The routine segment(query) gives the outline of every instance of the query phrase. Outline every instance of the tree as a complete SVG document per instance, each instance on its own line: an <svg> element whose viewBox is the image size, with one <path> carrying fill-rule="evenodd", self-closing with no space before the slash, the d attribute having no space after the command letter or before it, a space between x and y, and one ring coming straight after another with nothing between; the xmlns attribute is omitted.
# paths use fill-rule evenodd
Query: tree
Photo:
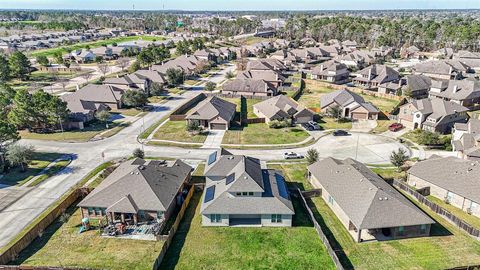
<svg viewBox="0 0 480 270"><path fill-rule="evenodd" d="M97 66L99 70L102 74L104 77L110 70L110 68L107 63L98 63Z"/></svg>
<svg viewBox="0 0 480 270"><path fill-rule="evenodd" d="M15 97L16 91L11 87L6 84L1 84L0 82L0 118L5 119L12 106L14 97Z"/></svg>
<svg viewBox="0 0 480 270"><path fill-rule="evenodd" d="M336 105L327 109L327 113L332 117L339 121L342 117L343 112L341 107L337 105Z"/></svg>
<svg viewBox="0 0 480 270"><path fill-rule="evenodd" d="M122 57L123 58L119 58L116 62L116 63L122 70L123 71L129 66L130 60L128 58Z"/></svg>
<svg viewBox="0 0 480 270"><path fill-rule="evenodd" d="M177 86L183 83L184 81L184 71L180 69L170 68L166 70L166 75L168 83L173 86Z"/></svg>
<svg viewBox="0 0 480 270"><path fill-rule="evenodd" d="M24 172L25 171L28 164L31 159L34 152L34 150L33 146L26 146L17 144L13 144L9 146L8 145L6 152L6 160L13 166L19 166L20 164L22 172Z"/></svg>
<svg viewBox="0 0 480 270"><path fill-rule="evenodd" d="M139 158L143 159L145 155L143 150L139 149L141 148L138 148L134 149L134 150L132 154L134 158Z"/></svg>
<svg viewBox="0 0 480 270"><path fill-rule="evenodd" d="M125 105L129 107L139 107L145 105L148 101L148 97L145 93L141 91L132 90L128 90L122 95L122 100Z"/></svg>
<svg viewBox="0 0 480 270"><path fill-rule="evenodd" d="M312 148L311 148L307 151L306 158L306 159L309 165L310 165L318 161L319 157L319 153L316 149Z"/></svg>
<svg viewBox="0 0 480 270"><path fill-rule="evenodd" d="M19 136L16 127L5 119L1 119L0 122L0 146L5 144L8 141L15 141L19 139Z"/></svg>
<svg viewBox="0 0 480 270"><path fill-rule="evenodd" d="M10 56L9 61L9 66L11 71L11 75L16 78L18 78L22 80L26 80L30 74L31 70L31 65L29 60L22 52L18 51L16 51Z"/></svg>
<svg viewBox="0 0 480 270"><path fill-rule="evenodd" d="M131 73L133 73L140 69L141 67L138 61L134 61L131 66L130 66L128 71Z"/></svg>
<svg viewBox="0 0 480 270"><path fill-rule="evenodd" d="M50 65L50 63L47 57L43 55L40 55L36 57L36 59L37 63L45 67Z"/></svg>
<svg viewBox="0 0 480 270"><path fill-rule="evenodd" d="M217 85L213 82L209 81L205 84L204 90L205 88L205 91L209 91L210 92L214 90L215 90L216 86Z"/></svg>
<svg viewBox="0 0 480 270"><path fill-rule="evenodd" d="M64 64L64 60L61 52L60 51L56 51L58 52L55 52L53 56L54 60L57 64Z"/></svg>
<svg viewBox="0 0 480 270"><path fill-rule="evenodd" d="M110 120L111 115L108 111L104 110L100 110L102 111L97 111L95 115L95 118L102 122L104 122L107 129L109 128L108 124L109 118Z"/></svg>
<svg viewBox="0 0 480 270"><path fill-rule="evenodd" d="M408 157L405 150L403 148L399 148L397 152L393 151L390 156L390 160L393 165L400 169L401 165L402 167L408 159Z"/></svg>
<svg viewBox="0 0 480 270"><path fill-rule="evenodd" d="M148 66L154 62L155 60L150 50L146 49L144 50L142 50L137 56L137 60L141 66Z"/></svg>
<svg viewBox="0 0 480 270"><path fill-rule="evenodd" d="M7 58L2 54L0 54L0 82L7 82L9 79L10 81L10 73L11 73Z"/></svg>
<svg viewBox="0 0 480 270"><path fill-rule="evenodd" d="M13 107L8 114L8 119L10 122L18 127L25 127L33 125L34 105L30 95L26 89L21 89L16 92L13 101Z"/></svg>
<svg viewBox="0 0 480 270"><path fill-rule="evenodd" d="M86 72L82 74L81 76L88 84L88 82L92 76L93 76L91 72Z"/></svg>
<svg viewBox="0 0 480 270"><path fill-rule="evenodd" d="M187 131L190 132L198 132L202 130L202 129L198 121L188 121L187 126Z"/></svg>
<svg viewBox="0 0 480 270"><path fill-rule="evenodd" d="M163 87L163 85L156 82L152 82L150 86L150 94L153 96L157 96L161 95L164 90Z"/></svg>
<svg viewBox="0 0 480 270"><path fill-rule="evenodd" d="M235 74L231 71L230 71L226 73L225 76L227 79L231 79L235 77Z"/></svg>

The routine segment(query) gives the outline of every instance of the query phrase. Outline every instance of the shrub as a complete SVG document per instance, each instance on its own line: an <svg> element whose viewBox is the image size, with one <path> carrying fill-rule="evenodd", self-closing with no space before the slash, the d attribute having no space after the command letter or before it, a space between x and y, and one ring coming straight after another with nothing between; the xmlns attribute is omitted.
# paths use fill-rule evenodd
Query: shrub
<svg viewBox="0 0 480 270"><path fill-rule="evenodd" d="M137 149L134 149L133 154L132 152L133 157L138 158L142 158L143 160L144 156L144 151L139 148L135 148Z"/></svg>
<svg viewBox="0 0 480 270"><path fill-rule="evenodd" d="M270 121L269 126L271 128L279 129L282 128L290 127L291 125L291 120L289 119L287 120L274 120Z"/></svg>

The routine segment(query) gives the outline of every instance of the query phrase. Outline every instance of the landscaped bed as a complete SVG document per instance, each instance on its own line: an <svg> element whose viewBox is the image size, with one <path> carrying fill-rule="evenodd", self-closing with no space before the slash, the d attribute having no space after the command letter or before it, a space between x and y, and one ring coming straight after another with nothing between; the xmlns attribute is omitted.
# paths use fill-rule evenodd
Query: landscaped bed
<svg viewBox="0 0 480 270"><path fill-rule="evenodd" d="M186 121L167 121L164 125L160 127L158 131L154 134L153 138L156 139L175 141L179 142L202 143L206 140L207 133L193 134L187 131L187 125Z"/></svg>
<svg viewBox="0 0 480 270"><path fill-rule="evenodd" d="M285 144L298 143L303 141L309 137L309 135L306 131L299 127L293 127L277 129L271 128L266 123L258 123L256 124L248 124L246 127L232 128L226 132L222 142L222 144L269 144L273 145L278 144Z"/></svg>
<svg viewBox="0 0 480 270"><path fill-rule="evenodd" d="M66 223L62 223L60 218L46 229L42 235L23 251L13 263L31 266L37 266L76 267L98 269L151 269L155 260L158 256L163 245L163 241L146 241L126 239L108 238L99 237L99 230L92 230L79 234L81 219L81 212L77 209L73 213Z"/></svg>
<svg viewBox="0 0 480 270"><path fill-rule="evenodd" d="M296 213L293 220L293 228L235 228L205 227L201 226L200 204L201 192L195 193L169 249L166 254L160 269L271 269L335 269L334 265L311 223L308 219L304 210L297 200L293 200Z"/></svg>
<svg viewBox="0 0 480 270"><path fill-rule="evenodd" d="M432 225L432 236L427 237L364 243L355 243L350 235L324 201L319 197L311 199L311 206L320 224L327 227L327 235L330 239L334 239L334 248L345 251L345 256L340 256L340 260L346 265L351 265L356 269L442 269L460 266L480 264L480 242L460 231L451 224L425 207L421 208L440 224ZM306 164L285 164L271 166L277 169L282 169L290 180L297 182L306 190L312 187L305 178Z"/></svg>

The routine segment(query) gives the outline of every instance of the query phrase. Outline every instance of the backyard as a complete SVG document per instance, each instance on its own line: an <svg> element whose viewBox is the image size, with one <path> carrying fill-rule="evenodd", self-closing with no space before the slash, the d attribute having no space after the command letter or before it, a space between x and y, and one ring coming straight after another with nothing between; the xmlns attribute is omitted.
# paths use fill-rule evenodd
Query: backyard
<svg viewBox="0 0 480 270"><path fill-rule="evenodd" d="M309 135L306 131L299 127L291 127L278 129L270 128L266 123L258 123L254 124L249 124L246 126L237 128L233 127L225 133L222 143L225 144L246 144L244 145L253 144L281 144L298 143L303 141L309 137Z"/></svg>
<svg viewBox="0 0 480 270"><path fill-rule="evenodd" d="M51 163L62 156L62 154L56 153L47 153L35 152L25 171L22 173L20 166L14 167L0 179L0 184L9 185L13 185L22 186L34 177L39 175L40 180L34 182L38 182L31 185L39 183L60 170L62 168L69 164L66 162L60 162L55 166L52 167L44 173L40 175L43 169L44 169Z"/></svg>
<svg viewBox="0 0 480 270"><path fill-rule="evenodd" d="M460 266L480 264L480 242L461 232L448 222L425 207L420 207L438 222L432 228L432 236L427 237L356 244L350 235L327 205L319 196L308 200L319 224L326 228L326 233L335 249L340 250L340 259L344 265L360 269L442 269ZM287 178L298 183L303 189L310 189L312 185L305 179L306 164L284 164L282 165L271 165L270 167L283 170ZM382 168L376 168L377 173Z"/></svg>
<svg viewBox="0 0 480 270"><path fill-rule="evenodd" d="M257 118L257 117L253 111L253 105L258 104L256 103L262 102L262 100L246 98L247 104L247 116L249 119L253 118ZM224 99L227 101L228 101L237 105L237 112L240 112L241 108L241 99L239 98L222 98Z"/></svg>
<svg viewBox="0 0 480 270"><path fill-rule="evenodd" d="M200 203L201 193L195 193L169 249L166 254L160 269L269 269L335 269L334 265L311 223L308 219L304 210L297 200L293 200L296 214L293 220L293 228L235 228L205 227L201 227Z"/></svg>
<svg viewBox="0 0 480 270"><path fill-rule="evenodd" d="M193 134L187 131L187 125L186 121L168 121L163 125L159 129L153 136L154 139L168 140L173 141L192 143L203 143L207 137L207 133Z"/></svg>
<svg viewBox="0 0 480 270"><path fill-rule="evenodd" d="M31 266L39 266L76 267L98 269L151 269L154 262L161 250L163 242L159 241L143 241L127 239L100 238L98 230L92 230L79 234L81 219L81 214L79 210L70 209L67 213L73 214L70 216L66 215L58 219L43 232L43 234L24 250L13 263Z"/></svg>
<svg viewBox="0 0 480 270"><path fill-rule="evenodd" d="M319 82L314 80L304 80L306 84L305 90L299 99L300 103L309 108L320 109L320 98L322 95L330 93L337 90L332 87L324 86L324 83ZM366 100L364 101L370 102L383 112L387 113L391 111L396 107L399 102L399 100L382 97L375 97L370 95L364 94L358 94Z"/></svg>

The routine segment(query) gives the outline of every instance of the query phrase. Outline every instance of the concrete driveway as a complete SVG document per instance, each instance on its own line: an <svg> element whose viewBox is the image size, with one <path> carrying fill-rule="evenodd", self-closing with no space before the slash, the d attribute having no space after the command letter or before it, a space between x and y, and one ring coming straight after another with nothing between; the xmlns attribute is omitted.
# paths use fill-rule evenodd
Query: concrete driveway
<svg viewBox="0 0 480 270"><path fill-rule="evenodd" d="M210 130L208 135L205 141L203 146L201 148L213 149L214 148L219 148L221 144L226 131L224 130Z"/></svg>

